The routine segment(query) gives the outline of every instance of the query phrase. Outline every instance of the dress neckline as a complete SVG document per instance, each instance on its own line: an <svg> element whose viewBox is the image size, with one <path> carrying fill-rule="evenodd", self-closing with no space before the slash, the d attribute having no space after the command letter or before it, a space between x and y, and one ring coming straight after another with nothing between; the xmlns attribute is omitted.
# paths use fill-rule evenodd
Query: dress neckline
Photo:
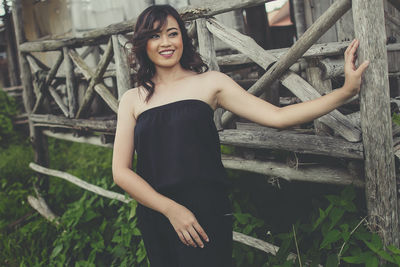
<svg viewBox="0 0 400 267"><path fill-rule="evenodd" d="M194 102L202 104L206 106L207 106L210 111L214 112L214 109L206 102L202 100L192 98L194 99L184 99L171 102L156 106L149 108L143 111L138 115L136 119L138 122L139 118L141 118L143 114L156 110L162 110L167 108L172 105L176 104L180 104L188 102Z"/></svg>

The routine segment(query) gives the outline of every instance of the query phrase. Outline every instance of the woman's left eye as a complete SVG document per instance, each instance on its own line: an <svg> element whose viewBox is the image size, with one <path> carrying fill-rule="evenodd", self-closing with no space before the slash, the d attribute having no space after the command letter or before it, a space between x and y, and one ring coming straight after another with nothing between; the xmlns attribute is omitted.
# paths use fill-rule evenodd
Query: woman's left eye
<svg viewBox="0 0 400 267"><path fill-rule="evenodd" d="M174 32L170 33L170 36L177 36L178 34L178 32Z"/></svg>

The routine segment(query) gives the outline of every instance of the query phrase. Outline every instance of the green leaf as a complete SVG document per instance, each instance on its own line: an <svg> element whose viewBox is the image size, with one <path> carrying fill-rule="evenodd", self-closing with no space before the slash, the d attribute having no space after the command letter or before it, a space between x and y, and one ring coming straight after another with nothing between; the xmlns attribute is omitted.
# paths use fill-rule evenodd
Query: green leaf
<svg viewBox="0 0 400 267"><path fill-rule="evenodd" d="M400 249L392 245L388 245L387 248L388 249L393 253L396 254L400 255Z"/></svg>
<svg viewBox="0 0 400 267"><path fill-rule="evenodd" d="M330 220L331 218L331 223L328 229L331 230L343 216L343 215L345 211L343 209L336 207L334 208L333 208L329 215Z"/></svg>
<svg viewBox="0 0 400 267"><path fill-rule="evenodd" d="M378 244L371 242L366 241L368 240L363 240L363 241L368 247L369 248L374 252L384 259L390 262L395 263L395 262L392 256L390 256L390 254L383 250L382 250Z"/></svg>
<svg viewBox="0 0 400 267"><path fill-rule="evenodd" d="M369 260L369 258L371 254L369 253L361 253L361 254L354 256L342 257L343 261L348 262L346 263L351 263L358 264L365 263L368 258Z"/></svg>
<svg viewBox="0 0 400 267"><path fill-rule="evenodd" d="M240 213L233 213L234 216L239 223L244 225L248 223L249 222L249 218L248 214Z"/></svg>
<svg viewBox="0 0 400 267"><path fill-rule="evenodd" d="M61 251L63 247L63 245L61 244L57 245L53 250L51 256L51 258L55 258Z"/></svg>
<svg viewBox="0 0 400 267"><path fill-rule="evenodd" d="M328 256L326 264L326 267L337 267L338 265L338 256L336 254L332 254Z"/></svg>
<svg viewBox="0 0 400 267"><path fill-rule="evenodd" d="M369 258L368 256L366 263L365 261L365 266L368 267L378 267L379 265L379 260L378 258L373 256L374 255L369 255Z"/></svg>
<svg viewBox="0 0 400 267"><path fill-rule="evenodd" d="M340 239L341 235L341 232L337 230L331 230L333 231L329 231L322 242L320 246L320 249L324 248L332 243L333 243Z"/></svg>

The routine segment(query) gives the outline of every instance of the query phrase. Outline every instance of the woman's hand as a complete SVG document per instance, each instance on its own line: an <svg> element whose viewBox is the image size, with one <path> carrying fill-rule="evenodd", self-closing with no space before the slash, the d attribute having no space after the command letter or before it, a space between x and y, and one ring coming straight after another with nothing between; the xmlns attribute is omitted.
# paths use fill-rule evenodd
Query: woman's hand
<svg viewBox="0 0 400 267"><path fill-rule="evenodd" d="M167 210L164 215L167 217L177 233L180 239L184 244L188 245L192 245L193 247L197 247L196 243L192 240L194 239L200 247L204 247L203 243L199 236L199 233L205 241L209 242L209 238L203 229L200 225L192 212L188 209L182 205L176 203Z"/></svg>
<svg viewBox="0 0 400 267"><path fill-rule="evenodd" d="M365 61L356 69L355 62L357 58L356 53L359 44L359 40L354 39L347 48L344 54L345 62L344 68L345 76L345 83L343 88L349 94L349 98L359 93L361 84L361 78L363 73L368 66L369 61Z"/></svg>

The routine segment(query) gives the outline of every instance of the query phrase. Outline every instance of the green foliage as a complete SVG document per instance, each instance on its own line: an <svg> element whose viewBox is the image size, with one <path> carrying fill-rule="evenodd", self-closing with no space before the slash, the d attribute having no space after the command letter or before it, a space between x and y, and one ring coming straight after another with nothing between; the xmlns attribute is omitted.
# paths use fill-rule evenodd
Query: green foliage
<svg viewBox="0 0 400 267"><path fill-rule="evenodd" d="M360 218L356 207L354 203L355 193L353 187L347 187L338 195L327 195L328 205L325 209L318 206L318 210L311 216L311 220L304 223L298 222L294 225L302 263L304 265L316 266L319 264L326 266L348 266L345 264L363 264L366 266L378 266L381 260L387 261L386 266L399 266L400 250L392 246L384 248L380 237L376 234L369 231L367 227L367 220ZM294 262L288 258L290 252L296 252L293 232L277 235L271 242L280 241L281 247L278 252L276 257L270 260L266 266L298 266L298 259Z"/></svg>
<svg viewBox="0 0 400 267"><path fill-rule="evenodd" d="M2 90L0 90L0 146L4 146L7 145L9 139L11 139L15 133L13 127L12 119L17 113L17 106L14 99L10 97Z"/></svg>
<svg viewBox="0 0 400 267"><path fill-rule="evenodd" d="M400 114L394 113L393 113L392 117L392 121L399 126L400 126Z"/></svg>

